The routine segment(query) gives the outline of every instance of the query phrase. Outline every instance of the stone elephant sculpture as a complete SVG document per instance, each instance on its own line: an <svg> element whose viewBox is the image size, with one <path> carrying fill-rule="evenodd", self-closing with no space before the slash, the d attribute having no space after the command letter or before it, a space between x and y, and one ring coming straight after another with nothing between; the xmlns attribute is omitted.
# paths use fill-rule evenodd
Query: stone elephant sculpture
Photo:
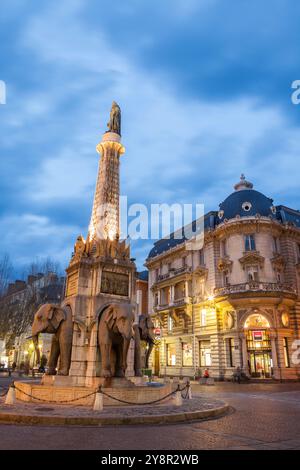
<svg viewBox="0 0 300 470"><path fill-rule="evenodd" d="M133 328L134 316L134 306L126 303L113 303L104 310L100 318L98 328L98 343L100 348L101 358L101 376L106 378L113 377L124 377L127 367L127 356L130 342L134 334Z"/></svg>
<svg viewBox="0 0 300 470"><path fill-rule="evenodd" d="M142 376L141 367L142 369L141 350L141 340L146 341L147 345L144 368L149 368L149 358L155 344L154 324L150 315L148 314L143 314L139 316L139 323L134 326L135 334L135 340L134 363L135 376Z"/></svg>
<svg viewBox="0 0 300 470"><path fill-rule="evenodd" d="M57 364L59 359L59 364L58 375L68 375L70 367L71 359L72 343L73 329L72 314L70 308L68 307L63 308L57 305L51 304L43 304L38 310L35 315L32 327L32 338L37 353L38 363L39 360L38 337L40 333L47 333L53 335L49 360L48 363L48 370L47 375L55 375Z"/></svg>

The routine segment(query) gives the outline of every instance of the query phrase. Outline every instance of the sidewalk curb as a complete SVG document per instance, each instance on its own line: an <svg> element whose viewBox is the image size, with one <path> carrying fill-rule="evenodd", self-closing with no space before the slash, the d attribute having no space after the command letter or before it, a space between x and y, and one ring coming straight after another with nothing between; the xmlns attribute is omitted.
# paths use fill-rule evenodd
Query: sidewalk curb
<svg viewBox="0 0 300 470"><path fill-rule="evenodd" d="M92 417L94 416L82 417L55 416L25 415L13 413L4 413L0 412L0 422L4 424L40 425L56 426L73 425L99 426L104 425L131 425L181 423L188 421L198 420L216 417L220 417L226 414L230 409L229 405L225 403L223 406L207 410L160 415L151 415L124 417L111 416L103 417Z"/></svg>

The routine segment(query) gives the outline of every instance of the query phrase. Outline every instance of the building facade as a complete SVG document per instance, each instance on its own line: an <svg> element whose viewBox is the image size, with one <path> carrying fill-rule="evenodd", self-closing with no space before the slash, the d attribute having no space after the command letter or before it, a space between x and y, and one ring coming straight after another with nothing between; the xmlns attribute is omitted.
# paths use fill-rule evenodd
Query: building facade
<svg viewBox="0 0 300 470"><path fill-rule="evenodd" d="M45 273L38 273L35 275L28 275L26 281L18 280L8 285L7 293L0 298L0 314L8 313L8 324L3 336L3 340L5 352L7 358L5 362L10 366L14 363L19 367L23 363L29 363L32 368L36 363L36 354L31 338L31 326L33 314L40 304L47 303L60 304L64 296L64 291L65 279L52 272ZM51 335L45 334L41 334L39 338L39 343L40 355L48 357L50 352L51 342ZM10 341L13 337L13 343Z"/></svg>
<svg viewBox="0 0 300 470"><path fill-rule="evenodd" d="M204 217L204 243L201 249L197 240L175 239L174 234L168 239L158 240L150 252L145 264L149 270L149 310L152 314L157 328L161 333L152 357L152 367L156 374L174 376L201 376L207 367L212 377L219 379L230 379L238 366L251 378L299 379L300 369L297 351L300 325L300 212L284 206L273 206L273 200L254 189L242 174L240 182L234 186L235 191L226 198L218 210L207 213Z"/></svg>
<svg viewBox="0 0 300 470"><path fill-rule="evenodd" d="M137 272L136 285L136 293L137 315L141 315L147 313L148 313L148 271Z"/></svg>

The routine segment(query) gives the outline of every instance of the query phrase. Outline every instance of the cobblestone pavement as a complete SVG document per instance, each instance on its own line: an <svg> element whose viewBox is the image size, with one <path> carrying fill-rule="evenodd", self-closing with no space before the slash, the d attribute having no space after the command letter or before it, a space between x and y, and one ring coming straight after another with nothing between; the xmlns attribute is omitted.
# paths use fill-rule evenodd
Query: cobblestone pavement
<svg viewBox="0 0 300 470"><path fill-rule="evenodd" d="M0 449L102 449L106 450L125 449L157 450L164 449L176 450L213 449L300 449L300 384L251 384L247 385L229 384L222 384L211 387L193 386L194 394L207 398L224 400L236 410L225 417L218 419L187 424L152 426L109 426L96 428L92 427L63 427L0 425Z"/></svg>

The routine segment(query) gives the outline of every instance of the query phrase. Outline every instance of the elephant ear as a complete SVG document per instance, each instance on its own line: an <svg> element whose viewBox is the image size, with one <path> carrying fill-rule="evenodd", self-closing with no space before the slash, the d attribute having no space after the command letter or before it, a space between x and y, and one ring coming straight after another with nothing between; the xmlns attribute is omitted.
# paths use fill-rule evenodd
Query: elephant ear
<svg viewBox="0 0 300 470"><path fill-rule="evenodd" d="M150 330L154 328L154 324L150 315L149 314L146 318L146 322L148 330Z"/></svg>
<svg viewBox="0 0 300 470"><path fill-rule="evenodd" d="M57 330L61 322L65 320L66 319L66 315L63 309L59 307L53 306L53 308L49 310L49 313L48 318L50 321L55 330Z"/></svg>
<svg viewBox="0 0 300 470"><path fill-rule="evenodd" d="M143 315L140 315L139 322L139 326L142 332L142 336L144 337L147 336L147 324L145 315L141 314Z"/></svg>
<svg viewBox="0 0 300 470"><path fill-rule="evenodd" d="M106 313L106 317L105 321L107 325L110 330L113 328L113 325L115 321L117 316L116 311L113 305L112 305L108 307Z"/></svg>

